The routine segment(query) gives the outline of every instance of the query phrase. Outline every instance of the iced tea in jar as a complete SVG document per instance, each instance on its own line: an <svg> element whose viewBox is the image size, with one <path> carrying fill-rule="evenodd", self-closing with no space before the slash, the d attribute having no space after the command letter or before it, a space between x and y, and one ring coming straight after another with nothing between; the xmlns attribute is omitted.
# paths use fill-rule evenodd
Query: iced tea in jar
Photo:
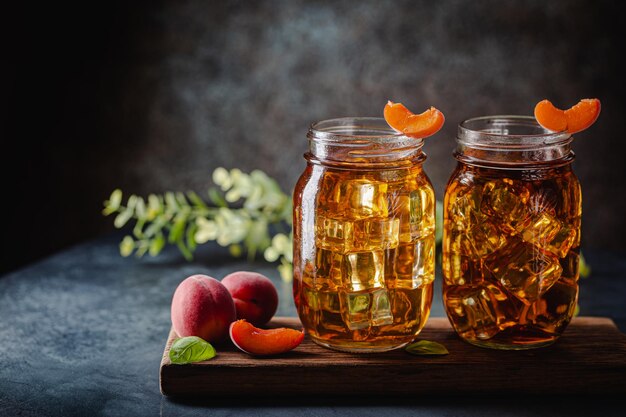
<svg viewBox="0 0 626 417"><path fill-rule="evenodd" d="M581 187L572 169L571 133L547 131L531 117L517 116L492 116L466 120L459 125L455 155L458 164L448 183L444 197L443 270L443 299L449 320L460 337L474 345L503 349L527 349L551 344L560 336L572 318L577 302L578 291L581 214Z"/></svg>
<svg viewBox="0 0 626 417"><path fill-rule="evenodd" d="M343 351L366 352L385 351L401 347L414 339L426 322L432 301L435 258L435 200L433 188L422 166L426 156L422 151L423 139L410 138L390 128L383 118L340 118L313 123L308 133L309 151L304 155L308 163L294 190L294 299L300 319L312 340L323 346Z"/></svg>

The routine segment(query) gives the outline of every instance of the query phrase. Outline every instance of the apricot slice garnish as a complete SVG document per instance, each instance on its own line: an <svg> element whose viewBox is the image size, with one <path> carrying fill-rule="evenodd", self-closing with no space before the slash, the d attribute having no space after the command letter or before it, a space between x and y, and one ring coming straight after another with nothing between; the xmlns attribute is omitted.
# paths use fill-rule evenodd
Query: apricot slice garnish
<svg viewBox="0 0 626 417"><path fill-rule="evenodd" d="M599 100L595 99L583 99L578 103L569 109L565 110L558 109L547 99L541 101L535 106L534 113L537 122L546 129L554 131L565 131L572 134L582 131L590 127L597 119L600 113L601 108L601 104Z"/></svg>
<svg viewBox="0 0 626 417"><path fill-rule="evenodd" d="M287 352L295 348L301 343L304 338L304 332L289 328L279 328L266 330L257 328L245 320L238 320L230 324L230 337L234 344L241 350L249 354L261 356L266 355L274 355Z"/></svg>
<svg viewBox="0 0 626 417"><path fill-rule="evenodd" d="M442 112L432 107L420 114L414 114L402 104L388 101L384 109L384 117L389 126L407 136L415 138L424 138L433 135L441 129L445 121L445 118Z"/></svg>

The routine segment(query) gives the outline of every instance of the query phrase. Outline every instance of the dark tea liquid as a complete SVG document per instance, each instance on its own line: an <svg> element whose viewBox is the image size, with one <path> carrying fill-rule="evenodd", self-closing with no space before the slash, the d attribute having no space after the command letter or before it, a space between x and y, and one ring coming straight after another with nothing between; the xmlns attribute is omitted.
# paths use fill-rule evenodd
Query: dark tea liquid
<svg viewBox="0 0 626 417"><path fill-rule="evenodd" d="M550 344L562 333L573 315L577 302L578 290L581 211L581 192L579 183L569 165L549 169L531 170L508 170L484 168L460 164L448 185L445 197L443 254L444 300L448 317L459 335L473 344L512 349Z"/></svg>

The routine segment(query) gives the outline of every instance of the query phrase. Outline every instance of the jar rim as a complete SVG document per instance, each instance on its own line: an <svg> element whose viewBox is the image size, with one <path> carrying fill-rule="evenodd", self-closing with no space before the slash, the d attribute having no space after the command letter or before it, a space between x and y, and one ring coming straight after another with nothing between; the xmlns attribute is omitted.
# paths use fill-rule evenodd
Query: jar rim
<svg viewBox="0 0 626 417"><path fill-rule="evenodd" d="M401 132L399 132L389 126L383 117L342 117L316 121L310 124L307 136L310 140L332 142L338 145L343 144L370 142L383 144L420 146L423 142L423 139L418 139L406 136Z"/></svg>
<svg viewBox="0 0 626 417"><path fill-rule="evenodd" d="M572 141L572 135L565 131L552 131L545 128L538 123L534 117L518 115L492 115L467 119L460 123L458 127L457 141L461 144L469 146L473 148L490 149L534 149L568 143Z"/></svg>
<svg viewBox="0 0 626 417"><path fill-rule="evenodd" d="M344 117L318 121L311 124L307 136L309 143L309 156L326 164L357 164L361 166L375 167L376 166L387 167L394 164L416 163L424 160L426 156L422 151L423 139L417 139L409 137L395 130L388 125L384 118L378 117Z"/></svg>

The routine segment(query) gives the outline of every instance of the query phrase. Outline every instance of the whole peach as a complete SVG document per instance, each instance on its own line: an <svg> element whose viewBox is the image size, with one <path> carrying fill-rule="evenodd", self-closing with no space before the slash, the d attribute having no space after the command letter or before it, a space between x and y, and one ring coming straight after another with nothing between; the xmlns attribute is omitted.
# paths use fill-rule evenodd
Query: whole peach
<svg viewBox="0 0 626 417"><path fill-rule="evenodd" d="M234 301L238 319L244 319L256 326L260 326L268 322L274 315L277 309L278 303L278 294L274 285L270 279L260 273L245 271L238 271L230 274L223 278L221 282L229 291Z"/></svg>
<svg viewBox="0 0 626 417"><path fill-rule="evenodd" d="M180 337L191 336L197 336L209 342L215 342L225 338L228 334L230 323L236 319L236 312L233 300L228 290L217 279L204 275L192 275L183 280L178 286L174 293L171 306L171 318L174 330Z"/></svg>

